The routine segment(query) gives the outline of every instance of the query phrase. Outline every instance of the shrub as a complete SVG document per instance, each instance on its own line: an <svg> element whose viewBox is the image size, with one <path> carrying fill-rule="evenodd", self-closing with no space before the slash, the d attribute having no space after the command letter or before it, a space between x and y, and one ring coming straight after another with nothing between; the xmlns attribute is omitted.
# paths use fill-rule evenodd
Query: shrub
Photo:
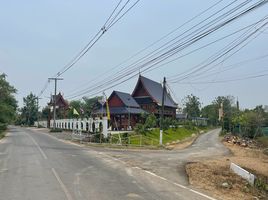
<svg viewBox="0 0 268 200"><path fill-rule="evenodd" d="M134 129L135 132L139 134L143 134L146 135L146 128L144 124L138 123L137 123Z"/></svg>
<svg viewBox="0 0 268 200"><path fill-rule="evenodd" d="M57 128L55 129L50 129L50 132L62 132L62 129Z"/></svg>

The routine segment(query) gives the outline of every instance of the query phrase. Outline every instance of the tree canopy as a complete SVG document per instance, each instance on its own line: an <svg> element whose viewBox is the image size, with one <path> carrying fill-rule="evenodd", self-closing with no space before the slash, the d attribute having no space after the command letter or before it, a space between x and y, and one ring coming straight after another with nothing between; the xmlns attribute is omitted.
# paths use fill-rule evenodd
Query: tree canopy
<svg viewBox="0 0 268 200"><path fill-rule="evenodd" d="M6 129L8 124L12 122L15 119L17 106L17 102L14 96L15 92L16 94L16 89L7 82L5 74L1 74L0 77L0 132Z"/></svg>
<svg viewBox="0 0 268 200"><path fill-rule="evenodd" d="M192 93L191 95L187 95L184 99L184 106L185 106L183 110L185 114L186 113L188 117L188 118L197 117L201 116L200 115L200 109L201 105L200 101L198 97L193 95Z"/></svg>
<svg viewBox="0 0 268 200"><path fill-rule="evenodd" d="M20 110L21 114L20 115L17 123L23 124L29 126L35 125L34 124L34 122L37 121L38 115L38 113L37 98L39 98L32 93L30 93L30 94L23 98L23 106Z"/></svg>
<svg viewBox="0 0 268 200"><path fill-rule="evenodd" d="M68 118L77 117L73 115L73 108L75 108L78 112L80 115L80 117L90 117L94 108L94 106L98 100L102 99L102 97L98 96L92 98L84 97L83 96L82 100L76 100L70 101L69 105L70 109L68 113Z"/></svg>

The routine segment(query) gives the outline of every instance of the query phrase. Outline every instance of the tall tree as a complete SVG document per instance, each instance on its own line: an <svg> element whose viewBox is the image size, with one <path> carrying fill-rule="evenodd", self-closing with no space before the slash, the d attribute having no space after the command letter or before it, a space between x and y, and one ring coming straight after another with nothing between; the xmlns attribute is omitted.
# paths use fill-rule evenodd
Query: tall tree
<svg viewBox="0 0 268 200"><path fill-rule="evenodd" d="M188 118L195 117L199 117L200 115L200 109L201 105L200 101L198 97L193 95L192 93L191 95L187 95L184 99L184 106L185 106L183 110L185 114L186 113L188 117Z"/></svg>
<svg viewBox="0 0 268 200"><path fill-rule="evenodd" d="M73 114L73 108L74 108L80 113L80 117L90 117L93 109L94 109L94 106L98 100L102 99L102 97L98 96L91 98L83 97L82 100L74 100L69 103L69 105L71 109L69 110L68 117L76 117Z"/></svg>
<svg viewBox="0 0 268 200"><path fill-rule="evenodd" d="M10 123L15 119L17 106L17 102L14 96L15 92L16 94L16 89L7 82L5 74L1 74L0 77L0 132L6 129L7 125Z"/></svg>
<svg viewBox="0 0 268 200"><path fill-rule="evenodd" d="M47 120L49 116L49 115L51 112L50 108L51 107L47 106L43 108L40 114L40 118L43 120Z"/></svg>
<svg viewBox="0 0 268 200"><path fill-rule="evenodd" d="M234 97L229 95L230 96L220 96L216 97L216 98L213 102L214 105L216 105L218 109L222 106L220 105L223 104L223 128L227 131L231 131L232 129L232 118L236 115L237 111L237 109L234 103L235 98Z"/></svg>
<svg viewBox="0 0 268 200"><path fill-rule="evenodd" d="M214 104L210 104L206 106L201 109L201 113L202 117L208 118L208 123L213 126L219 125L218 124L218 106Z"/></svg>
<svg viewBox="0 0 268 200"><path fill-rule="evenodd" d="M24 105L21 110L21 123L22 123L29 126L33 125L35 121L37 121L38 114L37 99L37 98L39 98L31 93L29 95L23 98L23 101Z"/></svg>
<svg viewBox="0 0 268 200"><path fill-rule="evenodd" d="M95 105L97 101L101 100L104 97L98 96L92 98L84 97L83 98L83 103L84 101L83 108L85 116L87 116L87 117L91 116L92 110L94 109L94 105Z"/></svg>

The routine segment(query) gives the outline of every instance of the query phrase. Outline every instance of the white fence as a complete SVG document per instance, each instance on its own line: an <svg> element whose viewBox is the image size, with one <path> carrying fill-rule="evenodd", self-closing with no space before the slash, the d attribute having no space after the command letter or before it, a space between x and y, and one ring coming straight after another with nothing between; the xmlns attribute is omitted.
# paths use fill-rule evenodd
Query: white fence
<svg viewBox="0 0 268 200"><path fill-rule="evenodd" d="M78 131L93 132L91 133L99 132L103 134L105 138L108 136L108 124L107 117L103 117L102 119L98 118L92 119L94 118L82 119L57 119L56 122L56 128L68 130ZM38 124L44 127L48 128L48 126L47 121L38 121L40 122L35 122L35 126L38 126ZM50 127L53 127L53 120L50 120Z"/></svg>

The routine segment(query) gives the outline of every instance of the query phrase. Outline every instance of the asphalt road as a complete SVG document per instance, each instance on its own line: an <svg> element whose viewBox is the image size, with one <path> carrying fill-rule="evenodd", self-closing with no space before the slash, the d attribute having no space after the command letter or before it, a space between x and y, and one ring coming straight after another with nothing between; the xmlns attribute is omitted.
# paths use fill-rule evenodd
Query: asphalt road
<svg viewBox="0 0 268 200"><path fill-rule="evenodd" d="M213 144L215 140L213 137L217 138L217 132L213 132L197 140L193 147L180 151L124 151L106 150L76 145L61 141L47 134L32 130L16 127L11 127L6 137L0 141L0 199L3 200L59 200L63 199L70 200L94 199L98 200L143 199L176 199L180 200L188 199L199 200L214 199L198 191L194 190L179 180L180 176L173 175L181 173L176 169L179 163L183 163L187 160L195 157L199 158L212 151L215 156L222 155L226 151L219 143ZM157 170L159 166L161 170Z"/></svg>
<svg viewBox="0 0 268 200"><path fill-rule="evenodd" d="M150 171L158 175L166 178L174 182L184 185L188 187L189 185L187 176L185 170L185 165L189 162L196 162L207 159L214 158L226 155L230 153L228 149L220 142L219 135L221 129L215 129L199 136L193 144L189 147L185 149L181 150L174 150L170 151L164 150L154 150L146 151L141 150L137 151L125 150L107 150L107 154L127 163L130 166L137 166L142 169Z"/></svg>

